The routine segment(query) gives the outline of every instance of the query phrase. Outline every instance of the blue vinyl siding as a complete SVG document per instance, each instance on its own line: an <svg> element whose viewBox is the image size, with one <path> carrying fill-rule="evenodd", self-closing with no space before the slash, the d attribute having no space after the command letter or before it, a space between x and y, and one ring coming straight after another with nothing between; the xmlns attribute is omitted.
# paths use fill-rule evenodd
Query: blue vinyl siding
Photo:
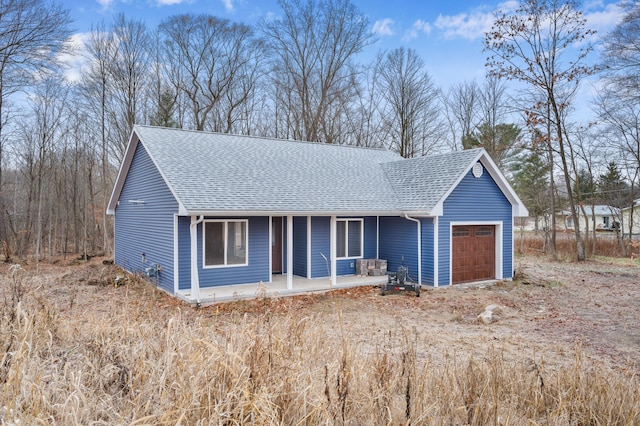
<svg viewBox="0 0 640 426"><path fill-rule="evenodd" d="M370 217L364 217L364 259L375 259L377 255L377 217Z"/></svg>
<svg viewBox="0 0 640 426"><path fill-rule="evenodd" d="M307 276L307 217L305 216L301 217L297 216L293 218L293 226L294 230L293 235L293 271L294 275L305 277Z"/></svg>
<svg viewBox="0 0 640 426"><path fill-rule="evenodd" d="M420 218L422 231L421 239L422 271L422 285L434 285L434 228L433 219L427 218Z"/></svg>
<svg viewBox="0 0 640 426"><path fill-rule="evenodd" d="M178 232L179 280L179 290L186 290L191 288L191 270L190 257L191 253L190 238L190 228L191 218L189 217L180 216L178 219Z"/></svg>
<svg viewBox="0 0 640 426"><path fill-rule="evenodd" d="M238 219L248 219L248 266L203 268L203 250L202 237L203 223L198 224L198 240L197 244L198 254L197 260L200 288L211 287L225 285L248 283L268 282L270 278L269 273L269 252L271 248L269 238L269 217L264 217L237 218ZM190 264L190 249L186 253L180 252L180 264ZM205 217L205 219L219 219L232 220L236 218L225 218ZM190 288L190 280L186 286L182 282L179 288ZM189 238L188 232L185 238Z"/></svg>
<svg viewBox="0 0 640 426"><path fill-rule="evenodd" d="M470 222L495 221L502 221L503 225L502 258L503 278L512 278L512 206L490 175L485 171L480 178L475 178L470 171L444 202L443 215L439 221L439 286L448 285L450 281L450 223L462 221Z"/></svg>
<svg viewBox="0 0 640 426"><path fill-rule="evenodd" d="M114 260L122 268L134 273L143 273L145 268L159 263L162 269L157 278L152 278L153 282L171 294L174 292L174 260L173 256L174 244L174 215L178 210L178 204L141 143L139 143L134 154L131 166L123 187L115 213ZM146 261L143 265L142 253L144 253ZM140 203L131 203L130 200L138 200Z"/></svg>
<svg viewBox="0 0 640 426"><path fill-rule="evenodd" d="M417 269L417 223L401 217L380 217L380 240L379 257L387 260L388 271L396 271L402 263L402 257L404 257L404 264L408 267L411 278L417 280L418 276Z"/></svg>
<svg viewBox="0 0 640 426"><path fill-rule="evenodd" d="M329 260L330 256L330 217L312 217L311 256L311 278L328 277L327 264L321 254L322 252Z"/></svg>

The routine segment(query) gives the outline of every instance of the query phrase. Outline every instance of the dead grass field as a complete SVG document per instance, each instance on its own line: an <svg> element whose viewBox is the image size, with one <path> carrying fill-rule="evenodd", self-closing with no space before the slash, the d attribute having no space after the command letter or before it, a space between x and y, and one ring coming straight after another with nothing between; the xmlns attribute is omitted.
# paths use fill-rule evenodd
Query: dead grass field
<svg viewBox="0 0 640 426"><path fill-rule="evenodd" d="M231 302L196 310L155 289L152 284L135 279L116 289L112 280L122 272L95 259L87 263L61 262L40 267L38 276L29 266L0 266L0 424L12 424L474 424L632 425L640 423L640 311L640 265L628 259L602 258L581 263L553 262L541 257L525 256L517 259L518 280L484 287L473 286L426 290L419 299L402 293L380 297L378 289L368 287L304 296ZM496 305L494 322L486 325L477 317L489 305Z"/></svg>

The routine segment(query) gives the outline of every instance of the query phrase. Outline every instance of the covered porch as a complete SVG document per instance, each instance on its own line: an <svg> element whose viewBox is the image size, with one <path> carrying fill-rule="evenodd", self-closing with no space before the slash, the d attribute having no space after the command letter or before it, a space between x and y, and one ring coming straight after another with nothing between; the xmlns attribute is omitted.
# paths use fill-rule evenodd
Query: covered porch
<svg viewBox="0 0 640 426"><path fill-rule="evenodd" d="M307 293L313 293L324 292L335 289L374 285L379 285L387 281L387 276L360 276L356 275L336 277L336 285L331 285L331 280L327 277L323 278L309 279L298 276L292 276L293 282L288 285L286 275L272 275L272 283L262 283L241 284L201 288L199 290L200 305L208 305L220 302L267 297L289 296ZM197 296L192 294L191 290L181 290L175 295L189 304L198 304Z"/></svg>

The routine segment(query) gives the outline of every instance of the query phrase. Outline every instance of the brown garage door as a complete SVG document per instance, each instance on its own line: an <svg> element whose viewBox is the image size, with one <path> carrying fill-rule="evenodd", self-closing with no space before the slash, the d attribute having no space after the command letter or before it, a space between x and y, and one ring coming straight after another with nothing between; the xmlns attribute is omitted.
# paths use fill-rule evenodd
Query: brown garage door
<svg viewBox="0 0 640 426"><path fill-rule="evenodd" d="M495 278L495 226L480 225L476 226L454 226L452 230L452 280L453 284L491 279Z"/></svg>

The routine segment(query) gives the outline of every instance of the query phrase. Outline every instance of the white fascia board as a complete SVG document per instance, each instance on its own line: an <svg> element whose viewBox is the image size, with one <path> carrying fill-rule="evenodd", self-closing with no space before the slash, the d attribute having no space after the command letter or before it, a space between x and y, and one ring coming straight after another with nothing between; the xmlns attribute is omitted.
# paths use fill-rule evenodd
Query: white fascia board
<svg viewBox="0 0 640 426"><path fill-rule="evenodd" d="M402 211L400 215L404 217L406 215L412 216L414 217L429 218L433 218L437 216L441 216L442 212L440 210L440 214L436 214L436 213L433 208L431 211Z"/></svg>
<svg viewBox="0 0 640 426"><path fill-rule="evenodd" d="M248 216L326 216L349 217L380 216L394 216L405 215L404 211L397 210L391 211L334 211L330 210L324 211L282 211L238 210L234 211L204 210L192 210L184 209L184 215L210 216L223 217ZM425 212L420 212L415 215L421 216L426 214Z"/></svg>
<svg viewBox="0 0 640 426"><path fill-rule="evenodd" d="M186 209L182 203L183 202L178 201L179 207L178 215L181 216L190 216L193 214Z"/></svg>
<svg viewBox="0 0 640 426"><path fill-rule="evenodd" d="M116 180L107 209L107 214L113 215L118 202L136 150L139 143L145 144L144 143L137 134L135 126L131 134L129 142L125 151L125 155L118 173ZM190 214L178 197L176 193L164 174L153 155L149 150L145 148L147 154L177 202L179 207L178 211L178 215L183 216L189 216Z"/></svg>
<svg viewBox="0 0 640 426"><path fill-rule="evenodd" d="M483 147L475 157L446 192L430 212L434 216L443 216L443 203L479 160L496 183L502 192L512 205L512 215L515 217L524 217L528 216L528 212L525 206L494 162Z"/></svg>
<svg viewBox="0 0 640 426"><path fill-rule="evenodd" d="M488 171L503 193L512 204L512 215L515 217L528 217L528 211L525 206L499 169L488 153L483 148L481 161L486 170Z"/></svg>
<svg viewBox="0 0 640 426"><path fill-rule="evenodd" d="M434 216L443 216L443 206L444 202L463 179L469 172L471 169L482 156L486 151L481 148L475 158L471 161L465 169L463 173L458 176L455 181L447 190L433 208L431 212Z"/></svg>
<svg viewBox="0 0 640 426"><path fill-rule="evenodd" d="M157 170L178 204L179 214L186 213L187 211L180 199L177 195L173 187L170 182L166 177L163 171L159 166L151 151L145 148L147 154L153 163L156 169ZM144 147L144 141L141 141Z"/></svg>
<svg viewBox="0 0 640 426"><path fill-rule="evenodd" d="M121 164L107 208L107 214L111 215L115 214L115 210L124 185L125 180L132 162L133 157L140 139L133 128L127 147L125 151L125 155Z"/></svg>

